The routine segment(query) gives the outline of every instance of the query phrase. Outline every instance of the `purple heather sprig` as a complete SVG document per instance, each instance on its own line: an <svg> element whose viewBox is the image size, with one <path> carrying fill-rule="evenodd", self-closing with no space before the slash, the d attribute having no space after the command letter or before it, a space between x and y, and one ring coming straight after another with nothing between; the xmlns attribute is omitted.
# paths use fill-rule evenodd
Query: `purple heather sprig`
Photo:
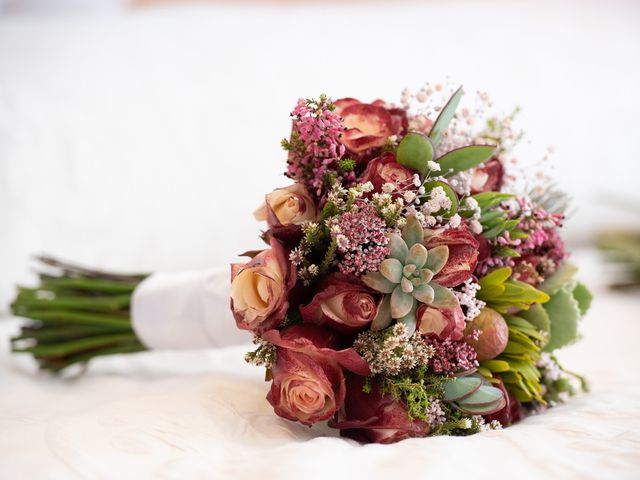
<svg viewBox="0 0 640 480"><path fill-rule="evenodd" d="M430 336L424 340L428 344L434 349L434 354L429 361L429 367L435 374L441 374L452 375L464 371L474 369L478 367L477 355L474 349L470 345L463 341L455 341L450 339L440 340L436 337Z"/></svg>
<svg viewBox="0 0 640 480"><path fill-rule="evenodd" d="M342 172L338 162L342 159L346 151L340 140L344 127L341 122L340 116L334 113L335 105L325 95L321 95L317 101L312 99L299 99L297 105L290 114L293 120L292 131L290 140L283 140L282 145L289 153L287 170L286 175L295 180L304 183L308 190L317 196L321 196L327 173L332 173L337 177L341 175L348 176L347 180L353 181L354 172Z"/></svg>

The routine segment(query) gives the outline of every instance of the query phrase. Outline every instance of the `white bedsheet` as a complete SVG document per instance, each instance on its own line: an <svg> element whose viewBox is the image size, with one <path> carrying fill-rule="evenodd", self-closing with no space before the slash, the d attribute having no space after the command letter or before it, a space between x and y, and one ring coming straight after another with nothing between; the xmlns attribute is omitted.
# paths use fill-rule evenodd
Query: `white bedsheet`
<svg viewBox="0 0 640 480"><path fill-rule="evenodd" d="M583 325L584 341L560 353L565 365L590 377L593 392L573 399L568 404L504 430L464 438L446 437L409 440L390 446L366 445L338 438L326 428L307 428L277 418L264 398L267 390L261 370L243 363L243 346L213 351L147 353L97 360L82 377L59 379L35 373L33 364L26 356L8 356L6 338L17 329L17 319L0 321L0 478L255 478L418 478L588 478L609 479L640 478L640 411L638 298L608 293L602 286L601 266L591 252L583 253L576 258L582 265L581 277L595 287L596 299Z"/></svg>

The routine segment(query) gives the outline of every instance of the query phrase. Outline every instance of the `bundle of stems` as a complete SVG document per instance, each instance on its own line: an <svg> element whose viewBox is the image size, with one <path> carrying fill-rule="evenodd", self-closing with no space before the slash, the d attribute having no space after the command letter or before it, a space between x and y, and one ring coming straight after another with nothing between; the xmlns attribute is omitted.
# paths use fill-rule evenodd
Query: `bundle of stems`
<svg viewBox="0 0 640 480"><path fill-rule="evenodd" d="M38 256L40 285L34 288L19 286L17 296L11 306L13 314L26 319L19 335L11 339L12 352L27 352L35 358L41 370L57 373L72 365L84 364L96 356L138 352L146 349L136 337L131 325L130 306L133 290L148 274L125 275L89 269L45 256Z"/></svg>

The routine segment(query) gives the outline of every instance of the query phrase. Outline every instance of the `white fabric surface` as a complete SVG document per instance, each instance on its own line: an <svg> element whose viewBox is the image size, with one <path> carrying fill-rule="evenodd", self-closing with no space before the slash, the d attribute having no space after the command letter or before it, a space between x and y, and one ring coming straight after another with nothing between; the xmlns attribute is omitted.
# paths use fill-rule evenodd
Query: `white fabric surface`
<svg viewBox="0 0 640 480"><path fill-rule="evenodd" d="M160 272L152 274L138 285L132 297L131 312L133 328L141 342L149 349L177 349L218 348L246 342L251 338L248 333L235 328L235 322L229 309L230 285L230 267L184 272Z"/></svg>
<svg viewBox="0 0 640 480"><path fill-rule="evenodd" d="M120 478L155 479L172 478L295 479L358 478L473 478L634 479L640 471L640 405L638 297L608 293L602 286L603 270L592 254L581 254L574 259L582 265L581 278L594 287L596 297L591 311L583 323L584 341L559 353L566 367L584 373L592 382L593 391L545 414L530 418L511 428L464 438L445 437L409 440L390 446L362 445L335 437L335 433L323 427L307 428L275 417L265 399L267 386L262 380L263 370L243 363L244 346L206 351L147 353L96 360L83 376L61 379L34 373L34 364L24 356L8 356L6 337L17 329L17 320L1 321L0 398L0 478L74 478L101 479Z"/></svg>

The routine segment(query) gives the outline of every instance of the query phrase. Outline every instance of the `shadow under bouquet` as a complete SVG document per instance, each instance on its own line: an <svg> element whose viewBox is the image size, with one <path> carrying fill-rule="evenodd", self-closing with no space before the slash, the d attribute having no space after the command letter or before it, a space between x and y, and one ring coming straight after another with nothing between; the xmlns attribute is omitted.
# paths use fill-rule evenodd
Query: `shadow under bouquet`
<svg viewBox="0 0 640 480"><path fill-rule="evenodd" d="M576 268L566 261L567 254L558 232L565 217L556 194L542 188L530 193L509 191L514 178L505 172L509 146L517 137L511 129L511 118L490 118L479 132L474 126L480 111L455 113L463 93L460 87L443 106L432 106L433 90L426 87L414 95L405 91L399 107L379 100L366 104L350 97L334 101L326 97L299 100L291 114L293 123L290 138L281 142L288 155L286 174L295 183L271 192L254 215L268 225L261 238L269 245L265 250L245 252L249 260L231 266L231 309L239 329L252 331L256 348L245 356L249 362L266 367L266 380L272 382L267 398L278 416L308 425L326 421L343 435L363 442L389 443L412 437L444 434L463 435L510 425L530 413L554 406L587 386L584 379L561 368L552 352L578 339L578 322L588 309L592 297L586 287L574 279Z"/></svg>

